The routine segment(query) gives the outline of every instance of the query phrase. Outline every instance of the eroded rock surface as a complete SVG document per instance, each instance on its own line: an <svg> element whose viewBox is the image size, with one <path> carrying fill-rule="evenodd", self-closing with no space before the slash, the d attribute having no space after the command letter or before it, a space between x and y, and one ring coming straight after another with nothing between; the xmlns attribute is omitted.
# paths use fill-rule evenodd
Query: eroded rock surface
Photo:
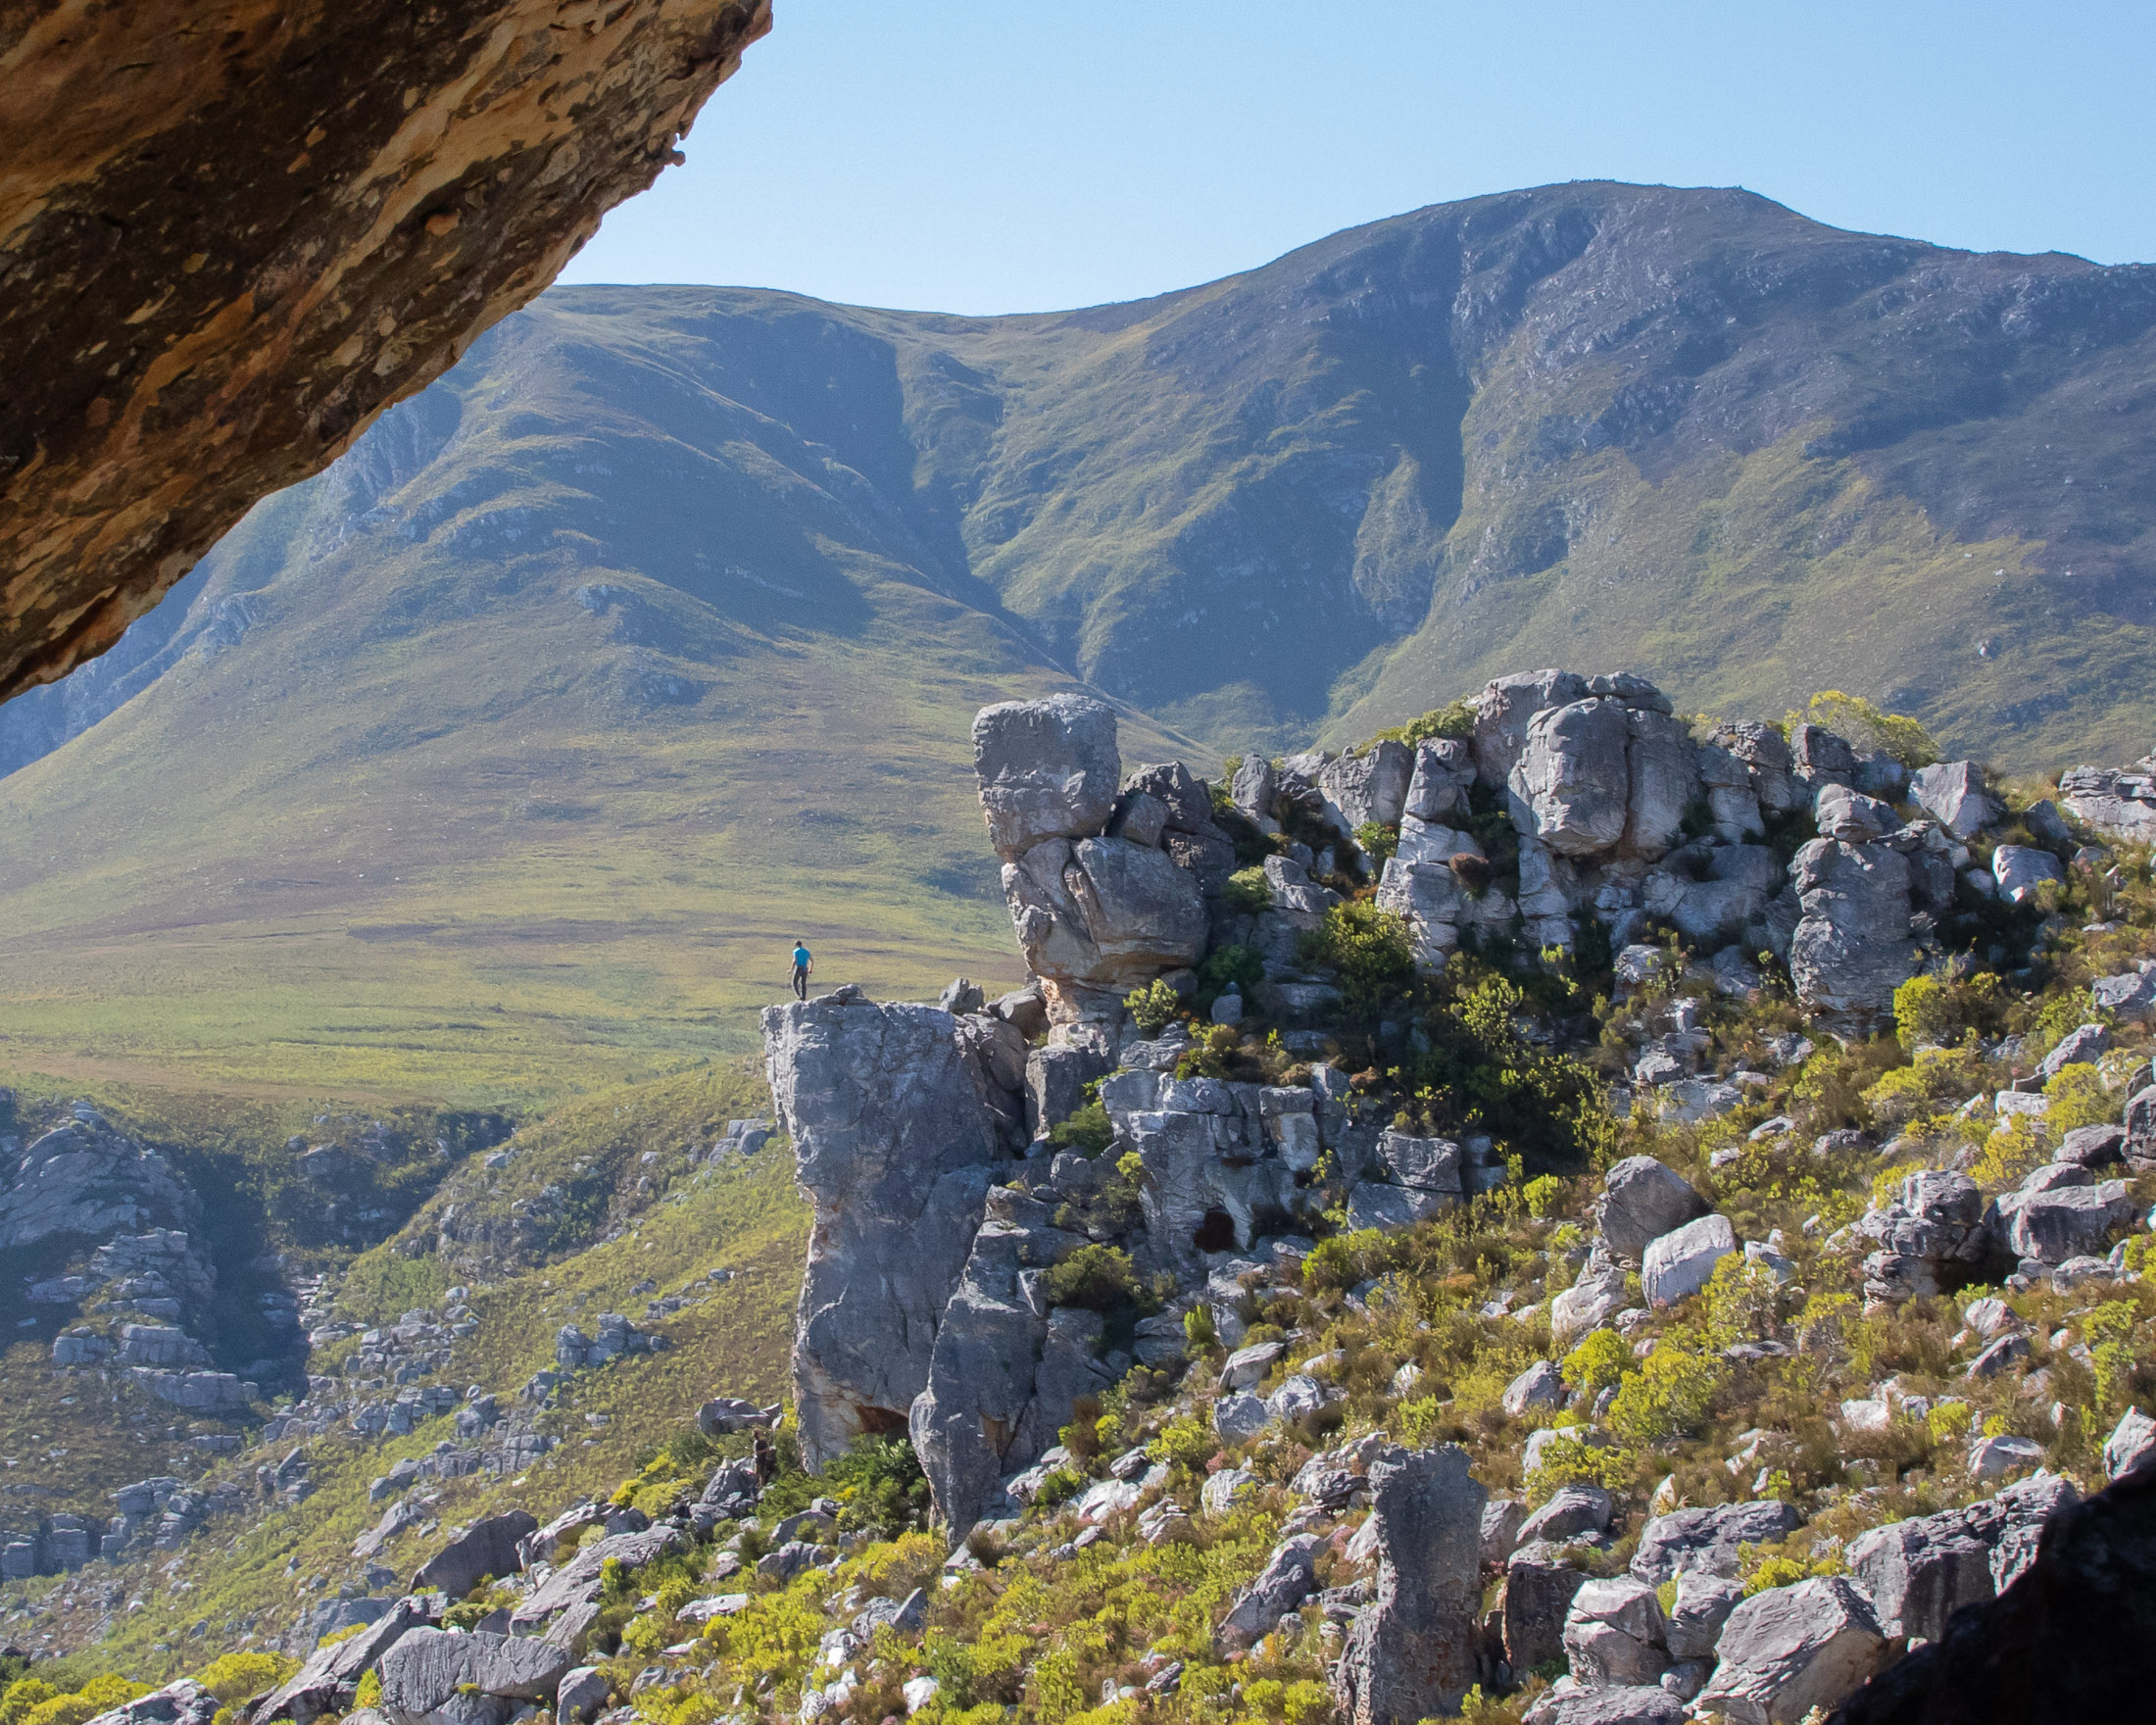
<svg viewBox="0 0 2156 1725"><path fill-rule="evenodd" d="M10 376L0 403L0 588L6 592L0 697L53 677L105 649L260 498L323 468L386 408L443 372L480 332L542 290L616 203L653 182L707 98L770 24L769 0L660 0L634 6L514 0L451 7L272 5L261 0L113 8L88 0L0 8L0 340Z"/></svg>
<svg viewBox="0 0 2156 1725"><path fill-rule="evenodd" d="M1481 1520L1488 1494L1469 1474L1469 1454L1455 1445L1393 1454L1372 1464L1369 1473L1379 1557L1375 1601L1357 1617L1335 1679L1342 1717L1351 1725L1413 1725L1423 1718L1453 1713L1477 1675L1475 1652Z"/></svg>
<svg viewBox="0 0 2156 1725"><path fill-rule="evenodd" d="M914 1398L926 1387L938 1324L965 1264L999 1150L952 1014L926 1006L885 1005L834 996L766 1010L763 1019L767 1069L775 1106L795 1147L798 1180L816 1208L798 1310L793 1369L804 1455L813 1466L844 1451L860 1432L902 1430Z"/></svg>

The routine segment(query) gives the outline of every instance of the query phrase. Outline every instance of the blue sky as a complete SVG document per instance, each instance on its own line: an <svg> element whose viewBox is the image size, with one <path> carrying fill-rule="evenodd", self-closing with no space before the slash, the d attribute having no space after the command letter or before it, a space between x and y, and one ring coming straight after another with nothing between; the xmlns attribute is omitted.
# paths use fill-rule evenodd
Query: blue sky
<svg viewBox="0 0 2156 1725"><path fill-rule="evenodd" d="M2156 73L2156 4L1731 0L1721 4L1447 3L1444 0L1154 0L1126 8L1021 0L775 0L778 24L709 105L684 147L689 161L617 212L564 274L564 281L696 281L781 287L853 303L974 313L1061 308L1150 295L1247 269L1332 231L1430 203L1574 177L1745 186L1830 223L1982 249L2072 251L2106 263L2156 260L2156 138L2148 95Z"/></svg>

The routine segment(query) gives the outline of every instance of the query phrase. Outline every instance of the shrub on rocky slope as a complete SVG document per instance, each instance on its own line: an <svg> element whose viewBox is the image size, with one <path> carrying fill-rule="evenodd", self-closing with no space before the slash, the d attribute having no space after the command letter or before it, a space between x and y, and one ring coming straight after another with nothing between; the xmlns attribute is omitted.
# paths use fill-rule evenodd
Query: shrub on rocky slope
<svg viewBox="0 0 2156 1725"><path fill-rule="evenodd" d="M364 1582L362 1544L426 1556L482 1508L556 1517L461 1601L418 1593L310 1679L332 1711L370 1701L369 1662L392 1718L507 1724L525 1704L662 1725L757 1719L1368 1722L1461 1712L1491 1720L1790 1720L1838 1701L1959 1610L2013 1592L2052 1521L2151 1452L2156 1304L2143 1281L2156 1164L2150 1027L2156 887L2117 807L2046 808L1963 771L1919 779L1818 729L1681 725L1637 679L1541 675L1492 686L1473 731L1339 761L1244 762L1233 791L1263 851L1263 897L1232 890L1236 850L1209 795L1158 767L1123 779L1084 715L984 732L984 777L996 784L1013 922L1038 981L992 1004L960 982L936 1006L872 1003L851 987L765 1015L771 1096L815 1213L793 1339L793 1407L774 1436L756 1398L660 1416L603 1503L569 1503L574 1446L483 1487L428 1476L421 1425L365 1508L345 1462L270 1527L308 1525L292 1573ZM628 1138L596 1178L622 1231L583 1256L543 1248L469 1308L483 1338L512 1333L524 1371L586 1258L624 1274L709 1177ZM550 1404L650 1420L668 1362L602 1316L532 1379L536 1436L566 1436ZM450 1209L503 1204L480 1170L460 1172L399 1240L419 1255L472 1250ZM1257 970L1197 1008L1206 948L1254 953ZM1119 794L1057 803L1070 737ZM358 1341L355 1358L429 1346L433 1312ZM411 1673L447 1660L466 1700L419 1704ZM1376 824L1401 841L1374 872L1352 835ZM1057 1127L1082 1114L1088 1155L1056 1147Z"/></svg>

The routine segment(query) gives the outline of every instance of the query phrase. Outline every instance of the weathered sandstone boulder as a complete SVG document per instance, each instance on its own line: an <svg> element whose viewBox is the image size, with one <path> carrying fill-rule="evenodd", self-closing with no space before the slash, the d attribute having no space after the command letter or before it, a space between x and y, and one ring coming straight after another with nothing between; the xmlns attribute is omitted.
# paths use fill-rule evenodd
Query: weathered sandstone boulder
<svg viewBox="0 0 2156 1725"><path fill-rule="evenodd" d="M1121 774L1114 713L1097 701L1069 693L1035 701L1002 703L982 709L973 723L975 769L992 846L1006 863L1048 838L1091 838L1102 833L1115 808Z"/></svg>
<svg viewBox="0 0 2156 1725"><path fill-rule="evenodd" d="M1891 1010L1893 991L1915 971L1915 951L1909 939L1910 871L1907 860L1889 847L1820 838L1803 845L1789 868L1803 911L1791 940L1788 961L1800 1002L1812 1010L1868 1021L1876 1020Z"/></svg>

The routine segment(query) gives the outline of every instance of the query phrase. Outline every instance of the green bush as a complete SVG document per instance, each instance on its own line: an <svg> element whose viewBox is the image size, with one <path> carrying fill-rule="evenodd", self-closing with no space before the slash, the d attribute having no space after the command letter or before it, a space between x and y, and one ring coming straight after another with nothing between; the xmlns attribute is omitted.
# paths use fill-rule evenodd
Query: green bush
<svg viewBox="0 0 2156 1725"><path fill-rule="evenodd" d="M52 1684L36 1677L24 1677L11 1684L0 1698L0 1725L20 1725L33 1707L58 1697L62 1692Z"/></svg>
<svg viewBox="0 0 2156 1725"><path fill-rule="evenodd" d="M1392 1269L1396 1252L1403 1247L1405 1242L1396 1243L1380 1230L1374 1228L1331 1236L1321 1242L1302 1261L1301 1276L1304 1288L1313 1292L1341 1291Z"/></svg>
<svg viewBox="0 0 2156 1725"><path fill-rule="evenodd" d="M1199 997L1202 1002L1230 992L1249 994L1263 978L1262 957L1252 948L1231 944L1217 948L1205 958L1199 969L1200 985Z"/></svg>
<svg viewBox="0 0 2156 1725"><path fill-rule="evenodd" d="M1348 901L1329 909L1324 926L1302 937L1305 959L1337 972L1343 1020L1364 1030L1403 1008L1416 979L1411 940L1404 920L1367 901Z"/></svg>
<svg viewBox="0 0 2156 1725"><path fill-rule="evenodd" d="M1165 979L1156 978L1144 987L1133 991L1124 999L1124 1007L1140 1030L1149 1038L1158 1036L1180 1010L1181 998Z"/></svg>
<svg viewBox="0 0 2156 1725"><path fill-rule="evenodd" d="M1379 732L1376 740L1396 740L1412 748L1422 741L1434 738L1468 740L1473 736L1477 713L1474 701L1463 699L1425 713L1402 726Z"/></svg>
<svg viewBox="0 0 2156 1725"><path fill-rule="evenodd" d="M1952 982L1929 975L1914 977L1897 988L1892 1001L1897 1037L1910 1049L1921 1043L1954 1045L1971 1029L1993 1035L1999 1027L2004 1004L1999 976L1984 971L1964 981Z"/></svg>
<svg viewBox="0 0 2156 1725"><path fill-rule="evenodd" d="M1610 1409L1609 1428L1626 1443L1639 1447L1661 1443L1695 1431L1704 1422L1721 1380L1721 1368L1716 1360L1689 1353L1665 1340L1623 1384Z"/></svg>
<svg viewBox="0 0 2156 1725"><path fill-rule="evenodd" d="M1863 1093L1863 1100L1877 1123L1894 1128L1984 1088L1982 1052L1971 1045L1947 1049L1918 1046L1909 1065L1890 1069Z"/></svg>
<svg viewBox="0 0 2156 1725"><path fill-rule="evenodd" d="M1077 1109L1063 1121L1054 1125L1049 1134L1050 1143L1056 1149L1072 1151L1090 1159L1096 1159L1109 1147L1113 1138L1113 1124L1104 1107L1096 1097Z"/></svg>
<svg viewBox="0 0 2156 1725"><path fill-rule="evenodd" d="M1269 910L1272 902L1270 888L1266 880L1262 865L1240 868L1230 876L1223 893L1223 903L1231 912L1254 915Z"/></svg>
<svg viewBox="0 0 2156 1725"><path fill-rule="evenodd" d="M1195 1470L1202 1467L1220 1446L1207 1418L1197 1413L1174 1418L1147 1445L1147 1454L1154 1460Z"/></svg>
<svg viewBox="0 0 2156 1725"><path fill-rule="evenodd" d="M1370 862L1373 873L1381 871L1385 862L1396 854L1399 838L1398 827L1366 822L1356 828L1354 836L1356 842Z"/></svg>
<svg viewBox="0 0 2156 1725"><path fill-rule="evenodd" d="M1403 1086L1416 1096L1427 1092L1442 1105L1430 1125L1440 1132L1480 1128L1505 1141L1530 1168L1570 1167L1604 1153L1616 1132L1603 1104L1601 1080L1583 1060L1539 1047L1522 1034L1522 1021L1534 1012L1535 1003L1518 983L1466 954L1456 955L1435 989L1440 1005L1420 1017L1431 1050L1414 1058L1403 1075Z"/></svg>
<svg viewBox="0 0 2156 1725"><path fill-rule="evenodd" d="M1525 1482L1530 1501L1539 1503L1566 1485L1592 1484L1613 1491L1622 1490L1628 1482L1633 1460L1628 1453L1608 1446L1592 1445L1567 1434L1548 1441L1541 1450L1537 1466L1529 1472Z"/></svg>
<svg viewBox="0 0 2156 1725"><path fill-rule="evenodd" d="M1128 1254L1119 1248L1095 1243L1081 1247L1048 1271L1044 1281L1044 1295L1051 1306L1077 1306L1107 1313L1145 1304L1150 1296Z"/></svg>
<svg viewBox="0 0 2156 1725"><path fill-rule="evenodd" d="M1411 1448L1426 1448L1434 1444L1445 1421L1446 1411L1434 1394L1401 1402L1396 1405L1392 1416L1401 1433L1403 1441Z"/></svg>
<svg viewBox="0 0 2156 1725"><path fill-rule="evenodd" d="M1088 1485L1086 1476L1072 1469L1057 1468L1045 1475L1033 1500L1037 1508L1051 1509L1078 1496Z"/></svg>
<svg viewBox="0 0 2156 1725"><path fill-rule="evenodd" d="M2121 1101L2105 1090L2097 1066L2079 1061L2062 1067L2045 1085L2044 1093L2050 1105L2045 1119L2048 1135L2056 1137L2082 1126L2116 1122Z"/></svg>
<svg viewBox="0 0 2156 1725"><path fill-rule="evenodd" d="M1744 1597L1748 1599L1766 1591L1792 1585L1807 1579L1811 1572L1806 1564L1786 1556L1774 1556L1763 1561L1742 1584Z"/></svg>
<svg viewBox="0 0 2156 1725"><path fill-rule="evenodd" d="M1634 1356L1619 1336L1607 1329L1597 1329L1587 1337L1566 1355L1560 1368L1567 1385L1592 1399L1604 1389L1619 1382L1634 1365Z"/></svg>
<svg viewBox="0 0 2156 1725"><path fill-rule="evenodd" d="M893 1539L906 1531L926 1528L931 1508L930 1489L909 1441L905 1436L858 1436L848 1451L826 1463L821 1476L843 1504L837 1521L842 1532L868 1531L879 1539Z"/></svg>
<svg viewBox="0 0 2156 1725"><path fill-rule="evenodd" d="M1832 689L1813 694L1803 715L1788 715L1790 724L1800 719L1834 731L1861 752L1882 751L1912 771L1939 761L1939 748L1920 720L1908 715L1885 712L1866 699Z"/></svg>
<svg viewBox="0 0 2156 1725"><path fill-rule="evenodd" d="M298 1661L280 1653L240 1651L224 1653L202 1670L196 1679L224 1704L230 1706L274 1687L298 1669Z"/></svg>

